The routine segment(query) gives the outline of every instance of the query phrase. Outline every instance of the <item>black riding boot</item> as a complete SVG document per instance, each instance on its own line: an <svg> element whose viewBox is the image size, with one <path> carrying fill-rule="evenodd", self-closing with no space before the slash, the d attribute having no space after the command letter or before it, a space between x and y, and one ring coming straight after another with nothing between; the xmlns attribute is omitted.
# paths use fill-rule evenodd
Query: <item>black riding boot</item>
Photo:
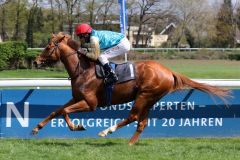
<svg viewBox="0 0 240 160"><path fill-rule="evenodd" d="M105 82L107 85L111 85L117 82L118 80L118 78L116 74L109 63L108 63L103 66L103 67L106 77L105 78Z"/></svg>

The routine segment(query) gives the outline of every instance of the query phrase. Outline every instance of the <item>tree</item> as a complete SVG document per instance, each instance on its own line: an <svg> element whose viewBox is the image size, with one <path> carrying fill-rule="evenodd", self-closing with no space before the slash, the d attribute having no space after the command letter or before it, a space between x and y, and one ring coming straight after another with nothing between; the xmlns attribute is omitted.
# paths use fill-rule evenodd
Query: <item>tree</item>
<svg viewBox="0 0 240 160"><path fill-rule="evenodd" d="M16 21L15 26L15 32L13 38L13 40L17 40L19 37L19 26L20 12L21 11L20 8L20 0L17 0L16 13L16 19L15 23Z"/></svg>
<svg viewBox="0 0 240 160"><path fill-rule="evenodd" d="M238 29L240 30L240 5L237 9L236 14L236 21Z"/></svg>
<svg viewBox="0 0 240 160"><path fill-rule="evenodd" d="M61 31L63 31L63 23L64 25L63 18L63 2L60 0L55 0L57 7L57 16L59 23L58 29Z"/></svg>
<svg viewBox="0 0 240 160"><path fill-rule="evenodd" d="M133 20L135 7L134 6L135 4L133 0L129 0L131 1L127 1L128 15L128 23L127 32L128 38L130 36L130 32L132 23Z"/></svg>
<svg viewBox="0 0 240 160"><path fill-rule="evenodd" d="M217 16L216 31L215 46L218 47L232 47L234 46L235 32L234 21L233 14L233 10L231 0L224 0L223 4L222 4Z"/></svg>
<svg viewBox="0 0 240 160"><path fill-rule="evenodd" d="M94 16L94 12L96 7L95 4L96 6L96 1L94 0L88 0L86 3L86 11L88 12L90 25L93 25L95 20Z"/></svg>
<svg viewBox="0 0 240 160"><path fill-rule="evenodd" d="M200 43L200 39L207 31L204 25L207 25L206 21L209 20L206 18L211 18L211 14L209 12L209 5L207 0L203 0L199 1L195 0L171 0L171 3L175 9L175 15L178 19L177 25L177 29L175 30L173 39L173 43L175 47L179 47L182 38L186 38L191 47L195 47L196 43L195 44L196 40ZM190 42L190 40L193 40L194 38L194 42Z"/></svg>
<svg viewBox="0 0 240 160"><path fill-rule="evenodd" d="M240 29L240 4L239 4L236 2L234 9L236 6L236 12L234 20L235 18L236 33L238 31L239 33ZM239 37L236 36L236 42L239 46Z"/></svg>
<svg viewBox="0 0 240 160"><path fill-rule="evenodd" d="M87 0L85 4L85 13L89 14L88 15L88 21L89 21L91 25L95 25L94 24L99 22L100 18L102 23L102 24L106 24L107 17L109 12L110 12L111 8L114 3L114 0L105 0L101 1L91 0Z"/></svg>
<svg viewBox="0 0 240 160"><path fill-rule="evenodd" d="M0 34L3 41L4 41L8 38L6 30L6 15L7 17L6 12L6 5L11 1L1 1L0 5L1 13L1 17L0 15L1 19L1 32Z"/></svg>
<svg viewBox="0 0 240 160"><path fill-rule="evenodd" d="M66 5L67 16L68 28L69 26L68 30L70 35L74 34L73 33L73 27L74 17L73 12L74 14L74 8L75 10L76 6L78 0L64 0L64 1Z"/></svg>
<svg viewBox="0 0 240 160"><path fill-rule="evenodd" d="M149 21L154 18L153 15L157 12L159 12L157 7L154 6L159 6L160 4L159 5L160 0L150 0L152 1L146 0L140 0L137 2L136 3L137 8L138 6L137 10L139 10L138 29L136 37L136 47L139 47L139 42L141 37L140 35L143 29L143 26L147 24L148 24Z"/></svg>
<svg viewBox="0 0 240 160"><path fill-rule="evenodd" d="M8 12L9 18L7 18L13 22L14 23L8 26L9 30L11 27L9 26L13 26L13 28L11 32L13 32L12 39L16 41L19 40L21 40L23 37L23 33L25 29L26 21L26 16L27 6L26 8L27 1L25 0L12 0L11 3L11 7L8 8Z"/></svg>
<svg viewBox="0 0 240 160"><path fill-rule="evenodd" d="M54 5L53 7L54 3L53 0L49 0L51 8L51 19L52 23L51 21L51 27L52 33L55 33L55 20L54 16L55 18Z"/></svg>
<svg viewBox="0 0 240 160"><path fill-rule="evenodd" d="M102 7L103 5L103 25L107 24L106 23L107 17L112 5L113 5L114 1L115 0L104 0Z"/></svg>
<svg viewBox="0 0 240 160"><path fill-rule="evenodd" d="M195 38L191 32L187 27L185 30L185 34L184 32L186 39L186 40L190 46L190 48L196 47L195 46Z"/></svg>
<svg viewBox="0 0 240 160"><path fill-rule="evenodd" d="M34 30L42 29L41 28L41 26L42 24L39 19L36 19L36 17L39 18L42 16L39 13L42 11L39 11L38 2L38 0L34 0L32 5L29 11L28 15L27 26L26 37L26 41L29 47L33 48L34 46L33 40L34 42L33 36ZM35 28L36 27L38 28Z"/></svg>

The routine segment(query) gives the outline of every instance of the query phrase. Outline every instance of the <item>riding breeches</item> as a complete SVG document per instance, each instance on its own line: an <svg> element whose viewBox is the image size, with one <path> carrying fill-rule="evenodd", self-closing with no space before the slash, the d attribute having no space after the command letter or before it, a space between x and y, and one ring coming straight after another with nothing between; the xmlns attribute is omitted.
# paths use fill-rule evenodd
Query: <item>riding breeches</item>
<svg viewBox="0 0 240 160"><path fill-rule="evenodd" d="M101 63L102 65L106 65L104 64L109 63L108 59L111 58L127 53L130 49L130 43L129 41L126 37L122 39L119 44L115 45L115 46L110 48L106 50L101 54L100 55L98 58L98 59Z"/></svg>

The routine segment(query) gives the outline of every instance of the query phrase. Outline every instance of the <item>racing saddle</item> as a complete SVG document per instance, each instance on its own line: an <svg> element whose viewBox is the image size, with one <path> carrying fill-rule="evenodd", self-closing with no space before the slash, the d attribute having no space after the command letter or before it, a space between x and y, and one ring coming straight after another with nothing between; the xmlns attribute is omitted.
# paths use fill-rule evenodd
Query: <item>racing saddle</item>
<svg viewBox="0 0 240 160"><path fill-rule="evenodd" d="M115 83L117 84L132 80L136 79L135 78L135 68L134 63L130 62L127 62L119 64L111 62L110 63L111 67L112 67L116 74L118 78L118 81ZM105 84L105 104L108 106L112 105L111 104L112 99L112 95L113 89L115 84ZM104 67L98 64L96 66L96 74L98 78L100 78L105 79L107 75L106 76L103 68Z"/></svg>

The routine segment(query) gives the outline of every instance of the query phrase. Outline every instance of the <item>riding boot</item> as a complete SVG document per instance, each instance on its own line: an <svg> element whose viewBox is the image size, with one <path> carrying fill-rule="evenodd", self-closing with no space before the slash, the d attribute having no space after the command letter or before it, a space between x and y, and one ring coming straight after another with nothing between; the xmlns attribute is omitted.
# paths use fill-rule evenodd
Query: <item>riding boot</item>
<svg viewBox="0 0 240 160"><path fill-rule="evenodd" d="M112 85L118 81L118 78L116 74L109 63L105 63L107 64L103 65L103 67L105 74L105 84L108 85Z"/></svg>

